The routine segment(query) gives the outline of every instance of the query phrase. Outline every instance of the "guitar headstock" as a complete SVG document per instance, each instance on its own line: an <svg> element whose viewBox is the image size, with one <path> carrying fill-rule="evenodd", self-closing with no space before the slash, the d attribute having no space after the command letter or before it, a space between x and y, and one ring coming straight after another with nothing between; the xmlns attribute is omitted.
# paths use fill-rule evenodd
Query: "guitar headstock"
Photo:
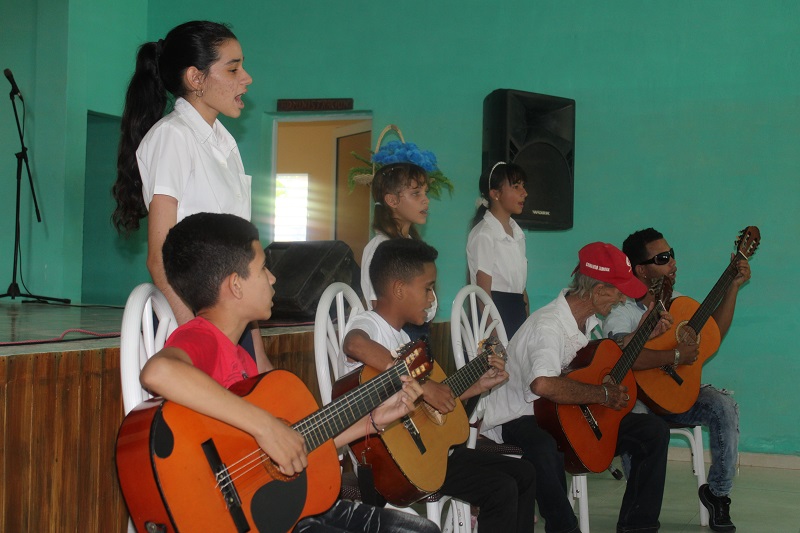
<svg viewBox="0 0 800 533"><path fill-rule="evenodd" d="M654 300L657 302L662 302L665 307L669 307L669 303L672 299L673 287L673 281L671 277L667 276L663 276L659 278L652 279L648 291L654 295Z"/></svg>
<svg viewBox="0 0 800 533"><path fill-rule="evenodd" d="M749 226L741 230L735 242L736 251L748 259L754 254L760 243L760 230L755 226Z"/></svg>
<svg viewBox="0 0 800 533"><path fill-rule="evenodd" d="M505 348L496 335L494 334L478 342L479 357L494 355L501 358L505 361L509 358Z"/></svg>
<svg viewBox="0 0 800 533"><path fill-rule="evenodd" d="M408 369L408 374L415 379L419 379L427 377L433 369L433 359L430 353L427 336L424 336L419 339L405 344L397 349L398 357L398 361L402 361Z"/></svg>

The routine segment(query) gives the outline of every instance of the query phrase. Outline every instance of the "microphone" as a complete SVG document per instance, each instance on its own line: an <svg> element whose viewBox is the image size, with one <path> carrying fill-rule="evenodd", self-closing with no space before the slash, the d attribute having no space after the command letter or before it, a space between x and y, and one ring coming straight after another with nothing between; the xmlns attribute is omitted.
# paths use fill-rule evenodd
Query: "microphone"
<svg viewBox="0 0 800 533"><path fill-rule="evenodd" d="M11 85L11 91L10 96L18 95L20 99L23 102L24 100L21 93L15 81L12 73L10 69L7 68L3 70L5 76L9 81Z"/></svg>

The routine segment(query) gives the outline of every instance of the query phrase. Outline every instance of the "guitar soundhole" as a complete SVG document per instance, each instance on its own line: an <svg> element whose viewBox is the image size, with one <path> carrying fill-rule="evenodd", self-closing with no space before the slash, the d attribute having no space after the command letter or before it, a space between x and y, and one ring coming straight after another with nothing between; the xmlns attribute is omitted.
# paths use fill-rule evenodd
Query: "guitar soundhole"
<svg viewBox="0 0 800 533"><path fill-rule="evenodd" d="M256 529L262 533L282 533L290 530L300 516L305 505L308 488L307 473L303 472L288 482L273 481L264 485L254 493L250 504L253 521Z"/></svg>
<svg viewBox="0 0 800 533"><path fill-rule="evenodd" d="M438 425L443 425L446 423L447 415L441 413L427 403L423 403L424 408L427 415L431 421Z"/></svg>
<svg viewBox="0 0 800 533"><path fill-rule="evenodd" d="M682 322L677 326L675 331L676 337L677 342L680 343L684 342L689 343L699 344L700 340L700 335L694 331L691 327L688 326L688 320Z"/></svg>

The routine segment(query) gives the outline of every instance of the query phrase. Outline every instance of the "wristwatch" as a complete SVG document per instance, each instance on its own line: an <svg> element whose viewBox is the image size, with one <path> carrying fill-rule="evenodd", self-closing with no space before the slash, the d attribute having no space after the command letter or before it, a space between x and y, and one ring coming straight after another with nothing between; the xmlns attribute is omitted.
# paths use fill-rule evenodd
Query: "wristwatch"
<svg viewBox="0 0 800 533"><path fill-rule="evenodd" d="M674 351L674 360L673 367L677 367L679 365L680 355L681 355L679 349L675 348Z"/></svg>

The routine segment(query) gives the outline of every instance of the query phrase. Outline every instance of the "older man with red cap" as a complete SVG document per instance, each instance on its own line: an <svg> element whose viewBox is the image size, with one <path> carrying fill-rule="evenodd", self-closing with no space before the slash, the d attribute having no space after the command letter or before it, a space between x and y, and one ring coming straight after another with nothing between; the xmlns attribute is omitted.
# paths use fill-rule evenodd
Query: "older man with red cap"
<svg viewBox="0 0 800 533"><path fill-rule="evenodd" d="M499 428L504 442L518 446L524 450L523 458L536 466L537 500L546 532L578 532L580 527L568 499L563 457L551 435L537 424L533 401L540 397L562 404L602 404L617 410L626 407L630 399L626 386L616 383L586 384L561 375L580 349L588 344L592 330L599 324L597 314L604 315L627 297L642 297L648 289L633 275L629 259L613 245L599 242L582 247L570 287L563 290L555 300L532 314L509 342L507 370L511 378L488 396L482 431L490 435L497 435L490 430ZM617 532L657 532L664 486L669 434L667 423L655 416L628 413L621 420L616 453L630 453L632 465L617 524ZM664 315L652 335L660 334L669 327L670 316Z"/></svg>

